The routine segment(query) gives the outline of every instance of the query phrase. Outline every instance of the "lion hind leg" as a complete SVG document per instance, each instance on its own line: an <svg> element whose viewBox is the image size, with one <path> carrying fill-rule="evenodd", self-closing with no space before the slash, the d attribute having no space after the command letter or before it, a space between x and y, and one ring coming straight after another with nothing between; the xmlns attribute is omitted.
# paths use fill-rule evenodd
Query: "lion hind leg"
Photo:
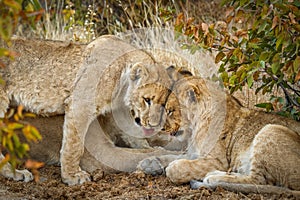
<svg viewBox="0 0 300 200"><path fill-rule="evenodd" d="M191 189L195 189L204 188L215 190L218 186L229 191L235 192L239 192L247 194L251 193L266 194L279 194L277 195L283 194L287 194L292 195L296 197L300 197L300 191L291 190L286 188L270 185L264 185L248 184L230 183L226 182L210 183L205 183L201 181L193 180L191 180L190 183Z"/></svg>
<svg viewBox="0 0 300 200"><path fill-rule="evenodd" d="M190 183L192 189L197 189L202 187L212 189L216 189L217 187L221 187L227 190L234 192L250 193L271 194L288 194L292 195L296 197L300 197L300 191L297 191L282 187L271 185L262 184L262 180L259 180L258 177L236 173L232 173L228 174L227 172L219 171L208 172L203 181L198 181L192 180Z"/></svg>

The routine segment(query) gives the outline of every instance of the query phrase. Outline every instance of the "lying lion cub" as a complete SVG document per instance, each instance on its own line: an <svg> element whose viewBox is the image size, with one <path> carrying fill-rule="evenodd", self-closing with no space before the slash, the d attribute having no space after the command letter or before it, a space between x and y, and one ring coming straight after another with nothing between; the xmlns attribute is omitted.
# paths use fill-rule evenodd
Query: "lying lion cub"
<svg viewBox="0 0 300 200"><path fill-rule="evenodd" d="M184 183L194 180L200 180L204 182L192 182L192 187L196 188L201 186L214 187L220 185L228 189L237 191L256 192L263 192L263 187L258 187L258 185L264 185L281 186L279 187L265 187L266 192L288 191L279 189L282 187L294 190L300 190L300 123L283 117L249 109L242 107L237 100L221 91L212 83L196 77L188 77L178 81L174 87L181 106L180 108L182 117L181 126L178 132L179 137L189 137L189 146L186 154L179 157L173 155L157 157L152 157L144 160L139 163L139 169L142 169L145 173L156 174L162 172L165 166L166 175L173 183ZM180 135L181 131L185 132Z"/></svg>
<svg viewBox="0 0 300 200"><path fill-rule="evenodd" d="M0 86L0 115L4 113L8 107L22 104L26 110L43 116L64 115L63 138L60 158L62 181L70 185L79 184L90 180L89 174L80 168L79 164L84 151L85 137L88 129L98 116L113 115L118 128L136 138L146 138L154 135L161 131L168 133L173 133L178 125L174 123L170 123L167 117L169 112L164 108L168 98L174 98L170 91L174 82L169 75L174 69L173 67L168 68L155 61L151 55L128 44L114 36L102 36L86 46L47 41L15 40L11 48L21 54L14 62L7 62L7 67L1 70L0 74L6 82L5 87ZM92 151L101 151L97 156L101 159L106 153L115 150L113 144L108 142L104 139L95 145L88 145L87 150ZM16 174L12 174L8 165L0 170L2 175L19 180L29 181L33 178L28 171L17 171ZM107 161L115 164L115 159L111 157ZM99 126L100 136L105 135ZM174 117L179 113L172 112ZM127 156L125 152L123 157Z"/></svg>

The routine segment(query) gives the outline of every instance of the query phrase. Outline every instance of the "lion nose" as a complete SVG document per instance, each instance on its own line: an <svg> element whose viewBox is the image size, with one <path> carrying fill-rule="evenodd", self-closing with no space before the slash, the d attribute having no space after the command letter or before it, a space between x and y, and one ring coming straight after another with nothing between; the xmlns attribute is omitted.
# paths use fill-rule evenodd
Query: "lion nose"
<svg viewBox="0 0 300 200"><path fill-rule="evenodd" d="M141 119L137 117L137 118L134 119L137 125L141 126Z"/></svg>

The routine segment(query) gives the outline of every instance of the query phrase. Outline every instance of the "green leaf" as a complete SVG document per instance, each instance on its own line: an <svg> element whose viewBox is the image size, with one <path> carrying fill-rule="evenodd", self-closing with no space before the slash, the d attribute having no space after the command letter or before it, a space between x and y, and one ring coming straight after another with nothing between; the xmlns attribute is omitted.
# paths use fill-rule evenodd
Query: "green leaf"
<svg viewBox="0 0 300 200"><path fill-rule="evenodd" d="M268 30L266 30L267 25L268 27L268 22L267 21L263 21L261 25L259 26L258 33L264 32L264 36L265 34L266 36L265 32L266 34L266 31L270 31Z"/></svg>
<svg viewBox="0 0 300 200"><path fill-rule="evenodd" d="M232 75L229 79L229 85L231 86L235 86L236 80L237 80L237 76L236 75Z"/></svg>
<svg viewBox="0 0 300 200"><path fill-rule="evenodd" d="M283 42L285 38L285 33L283 32L277 37L276 45L276 49L277 51Z"/></svg>
<svg viewBox="0 0 300 200"><path fill-rule="evenodd" d="M253 74L252 74L248 76L247 79L247 83L249 88L251 88L253 84Z"/></svg>
<svg viewBox="0 0 300 200"><path fill-rule="evenodd" d="M0 76L0 85L5 85L6 81L5 83L5 79L4 81Z"/></svg>
<svg viewBox="0 0 300 200"><path fill-rule="evenodd" d="M293 69L295 73L298 73L300 65L300 56L297 56L293 63Z"/></svg>
<svg viewBox="0 0 300 200"><path fill-rule="evenodd" d="M218 63L227 55L221 51L216 55L215 59L215 63Z"/></svg>
<svg viewBox="0 0 300 200"><path fill-rule="evenodd" d="M18 134L13 134L12 137L14 144L15 147L18 148L19 148L19 147L21 144L18 136L16 135Z"/></svg>
<svg viewBox="0 0 300 200"><path fill-rule="evenodd" d="M261 53L260 57L259 55L259 60L262 61L266 61L268 58L270 54L270 53L266 51L266 52Z"/></svg>
<svg viewBox="0 0 300 200"><path fill-rule="evenodd" d="M247 73L245 70L240 77L240 82L244 81L245 77L246 79Z"/></svg>
<svg viewBox="0 0 300 200"><path fill-rule="evenodd" d="M260 63L261 68L265 68L265 61L261 60L259 63Z"/></svg>
<svg viewBox="0 0 300 200"><path fill-rule="evenodd" d="M14 146L12 142L11 138L7 138L7 147L10 152L13 152L14 150Z"/></svg>
<svg viewBox="0 0 300 200"><path fill-rule="evenodd" d="M221 73L225 71L224 65L222 64L221 64L218 70L219 73Z"/></svg>
<svg viewBox="0 0 300 200"><path fill-rule="evenodd" d="M248 4L248 0L240 0L239 3L240 1L240 6L244 6L247 2Z"/></svg>
<svg viewBox="0 0 300 200"><path fill-rule="evenodd" d="M30 130L32 135L38 140L41 140L42 138L41 134L39 132L34 126L30 126Z"/></svg>
<svg viewBox="0 0 300 200"><path fill-rule="evenodd" d="M4 48L0 48L0 57L7 56L9 55L9 50Z"/></svg>
<svg viewBox="0 0 300 200"><path fill-rule="evenodd" d="M228 73L224 71L221 75L221 77L224 83L228 83L229 80Z"/></svg>
<svg viewBox="0 0 300 200"><path fill-rule="evenodd" d="M21 3L17 1L7 0L3 0L3 3L9 7L16 10L16 12L22 9L22 7Z"/></svg>
<svg viewBox="0 0 300 200"><path fill-rule="evenodd" d="M280 53L277 53L273 56L272 61L274 63L278 62L279 64L280 60Z"/></svg>
<svg viewBox="0 0 300 200"><path fill-rule="evenodd" d="M265 108L267 112L272 111L270 110L274 110L273 104L271 103L262 103L254 105L259 108Z"/></svg>
<svg viewBox="0 0 300 200"><path fill-rule="evenodd" d="M272 72L273 74L277 74L277 73L280 68L280 64L276 62L277 63L273 63L271 66Z"/></svg>
<svg viewBox="0 0 300 200"><path fill-rule="evenodd" d="M18 129L20 129L24 127L24 125L19 123L9 123L8 126L8 128L13 130Z"/></svg>
<svg viewBox="0 0 300 200"><path fill-rule="evenodd" d="M36 0L29 0L30 4L34 7L34 10L39 10L43 9L43 8L40 3L40 1Z"/></svg>

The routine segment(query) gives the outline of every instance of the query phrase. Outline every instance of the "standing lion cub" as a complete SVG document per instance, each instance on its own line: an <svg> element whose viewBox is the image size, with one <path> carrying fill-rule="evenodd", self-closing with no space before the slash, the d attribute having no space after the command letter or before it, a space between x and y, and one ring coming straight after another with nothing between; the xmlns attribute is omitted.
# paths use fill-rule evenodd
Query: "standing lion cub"
<svg viewBox="0 0 300 200"><path fill-rule="evenodd" d="M80 168L79 163L84 151L85 136L91 123L100 115L112 114L115 122L123 132L138 138L144 138L152 136L161 131L169 133L174 132L178 125L168 121L167 113L171 113L164 108L169 98L177 102L175 96L171 92L173 82L169 75L175 69L172 67L168 68L156 62L151 55L128 44L113 36L102 36L86 46L80 45L54 45L50 42L43 42L29 43L25 40L16 40L11 49L21 52L15 62L7 63L7 68L0 71L2 76L6 82L5 86L0 88L0 113L4 114L8 107L22 104L26 110L44 116L64 114L63 137L60 159L62 180L69 185L80 184L91 179L89 174ZM23 179L27 181L32 179L31 174L26 171L17 171L15 175L10 172L7 166L0 170L1 175L14 178L18 180ZM32 45L40 45L40 49L30 46ZM109 144L100 140L100 144ZM100 126L99 131L103 131ZM101 150L101 147L96 147Z"/></svg>
<svg viewBox="0 0 300 200"><path fill-rule="evenodd" d="M180 128L177 133L178 137L189 137L189 146L186 154L180 156L168 155L170 156L153 157L140 161L139 168L148 173L155 174L162 171L165 167L166 176L174 183L185 183L194 180L200 180L201 182L191 182L194 188L203 186L208 187L212 187L221 186L235 191L260 192L264 190L269 193L281 191L282 192L291 190L285 190L279 187L287 188L293 190L300 190L300 123L283 117L249 109L242 107L237 100L221 91L217 89L213 83L197 77L188 77L178 81L174 87L175 93L179 99L182 118ZM263 187L257 187L263 185L281 186L276 188L267 186Z"/></svg>

